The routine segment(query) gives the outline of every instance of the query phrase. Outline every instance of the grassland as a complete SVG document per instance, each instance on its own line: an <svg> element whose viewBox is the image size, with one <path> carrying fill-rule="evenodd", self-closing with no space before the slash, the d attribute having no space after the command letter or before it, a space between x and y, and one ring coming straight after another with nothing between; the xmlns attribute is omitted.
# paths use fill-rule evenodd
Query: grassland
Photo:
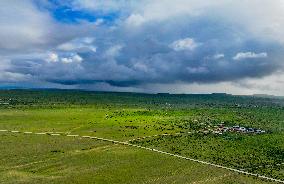
<svg viewBox="0 0 284 184"><path fill-rule="evenodd" d="M177 136L158 136L132 142L138 144L174 153L260 174L283 180L284 175L284 145L283 137L284 133L284 101L280 99L222 95L152 95L125 93L102 93L71 91L34 91L10 90L8 91L0 91L0 102L5 103L0 106L0 129L39 132L58 132L63 135L74 134L103 137L122 141L126 141L140 137L155 135L181 133ZM270 183L268 181L181 159L141 149L110 143L73 137L41 135L26 135L19 133L0 132L0 183ZM231 133L219 135L197 133L202 130L204 125L214 126L222 122L228 125L239 125L263 129L268 133L260 135L249 135L237 133ZM193 134L186 134L192 131L197 131Z"/></svg>

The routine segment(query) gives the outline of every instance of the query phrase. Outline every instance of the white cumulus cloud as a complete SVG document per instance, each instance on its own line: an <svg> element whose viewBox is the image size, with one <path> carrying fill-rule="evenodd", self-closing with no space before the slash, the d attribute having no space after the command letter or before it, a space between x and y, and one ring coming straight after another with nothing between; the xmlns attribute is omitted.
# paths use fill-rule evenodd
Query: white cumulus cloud
<svg viewBox="0 0 284 184"><path fill-rule="evenodd" d="M61 62L66 64L71 63L81 63L83 60L83 58L77 54L73 54L75 55L71 55L70 57L65 57L61 58Z"/></svg>
<svg viewBox="0 0 284 184"><path fill-rule="evenodd" d="M145 22L145 18L139 14L131 14L126 20L126 25L130 27L137 26L139 26Z"/></svg>
<svg viewBox="0 0 284 184"><path fill-rule="evenodd" d="M268 56L266 52L257 53L251 52L239 52L241 53L237 53L233 58L235 60L251 59L256 58L266 58Z"/></svg>
<svg viewBox="0 0 284 184"><path fill-rule="evenodd" d="M201 44L200 43L196 43L194 39L192 38L184 38L186 39L181 39L174 41L171 45L170 43L170 47L176 51L188 50L192 51L197 47Z"/></svg>
<svg viewBox="0 0 284 184"><path fill-rule="evenodd" d="M220 59L221 59L225 57L225 55L223 54L215 54L213 57L213 59L217 59L215 60Z"/></svg>
<svg viewBox="0 0 284 184"><path fill-rule="evenodd" d="M96 48L93 44L93 43L95 39L91 37L85 37L83 38L75 39L65 43L61 44L57 47L59 50L66 51L76 51L85 52L89 51L96 52Z"/></svg>
<svg viewBox="0 0 284 184"><path fill-rule="evenodd" d="M56 53L52 52L50 53L48 53L48 55L46 59L47 62L58 62L59 61L59 57Z"/></svg>

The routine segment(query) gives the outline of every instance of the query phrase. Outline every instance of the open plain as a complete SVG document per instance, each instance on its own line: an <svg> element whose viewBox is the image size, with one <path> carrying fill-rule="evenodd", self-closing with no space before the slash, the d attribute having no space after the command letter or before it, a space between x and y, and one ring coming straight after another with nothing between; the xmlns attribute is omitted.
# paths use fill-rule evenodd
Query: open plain
<svg viewBox="0 0 284 184"><path fill-rule="evenodd" d="M1 103L0 108L0 183L276 183L284 180L284 99L262 98L250 96L235 96L223 94L201 95L142 94L132 93L113 93L55 90L39 91L33 90L5 90L0 92ZM246 131L228 130L223 127L237 127L247 127ZM249 133L249 128L256 130Z"/></svg>

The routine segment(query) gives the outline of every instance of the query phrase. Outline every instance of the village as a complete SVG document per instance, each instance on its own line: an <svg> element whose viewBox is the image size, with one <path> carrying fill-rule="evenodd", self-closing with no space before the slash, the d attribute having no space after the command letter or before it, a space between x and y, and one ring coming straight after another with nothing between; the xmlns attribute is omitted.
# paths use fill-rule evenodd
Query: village
<svg viewBox="0 0 284 184"><path fill-rule="evenodd" d="M3 101L5 100L0 99L0 105L9 105L9 102ZM10 98L10 100L11 100L11 99Z"/></svg>
<svg viewBox="0 0 284 184"><path fill-rule="evenodd" d="M246 134L263 134L267 132L264 130L248 127L243 127L238 125L230 126L231 127L225 126L222 122L221 124L214 126L214 129L206 128L203 129L205 130L201 131L206 134L210 133L222 135L224 133L228 132L232 132Z"/></svg>

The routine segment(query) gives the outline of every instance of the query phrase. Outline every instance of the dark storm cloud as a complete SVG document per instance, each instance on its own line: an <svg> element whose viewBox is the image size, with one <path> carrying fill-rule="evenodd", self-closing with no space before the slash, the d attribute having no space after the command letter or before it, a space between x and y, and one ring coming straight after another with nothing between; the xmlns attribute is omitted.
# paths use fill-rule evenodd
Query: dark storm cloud
<svg viewBox="0 0 284 184"><path fill-rule="evenodd" d="M34 18L26 22L38 26L43 17L54 30L49 29L45 26L35 29L35 36L31 36L29 40L22 39L20 43L0 44L2 54L10 60L9 67L5 67L4 71L10 74L17 74L28 75L30 81L34 80L66 85L82 85L100 83L106 83L112 86L127 87L158 83L173 84L177 82L192 83L216 83L226 81L235 81L249 77L257 78L269 75L282 69L283 45L274 39L264 39L260 36L253 34L249 26L229 20L218 15L213 16L209 12L197 16L184 13L175 13L168 17L160 16L154 20L155 15L149 16L145 14L129 14L128 16L112 18L111 23L104 20L89 22L89 19L75 24L67 24L53 19L50 12L37 9L32 7ZM88 15L93 11L88 10ZM121 10L115 8L116 12ZM22 33L17 37L22 37ZM108 12L112 10L107 8Z"/></svg>
<svg viewBox="0 0 284 184"><path fill-rule="evenodd" d="M259 77L270 74L281 66L281 56L282 48L278 45L274 43L263 42L250 38L245 34L238 34L238 30L224 28L228 25L221 25L215 20L209 21L205 18L199 19L195 19L188 21L184 18L175 17L175 19L157 23L151 23L140 28L129 34L129 29L119 25L116 29L110 30L106 27L98 28L94 34L95 40L90 46L97 48L95 52L87 50L83 52L79 50L76 53L82 58L82 62L78 63L64 63L60 62L48 63L44 61L36 60L33 61L25 60L12 61L12 71L19 73L27 73L44 80L67 85L105 82L115 86L131 86L146 83L173 83L177 81L190 82L211 83L223 81L228 81L240 79L246 77ZM240 60L234 60L233 57L239 53L249 52L257 53L266 53L268 57L258 58L244 58ZM179 49L173 48L173 42L180 44ZM74 46L82 45L80 41L72 42ZM216 54L223 54L225 57L216 58ZM55 49L54 52L59 55L62 51ZM72 49L64 52L72 52ZM98 39L95 35L99 35Z"/></svg>

